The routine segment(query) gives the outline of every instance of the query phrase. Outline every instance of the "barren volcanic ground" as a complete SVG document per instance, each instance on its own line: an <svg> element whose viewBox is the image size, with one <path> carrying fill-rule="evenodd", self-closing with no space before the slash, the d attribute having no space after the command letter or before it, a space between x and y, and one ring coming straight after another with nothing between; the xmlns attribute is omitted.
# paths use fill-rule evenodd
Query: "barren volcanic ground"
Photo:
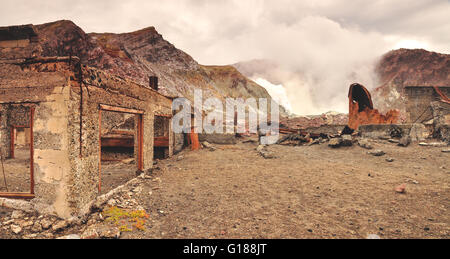
<svg viewBox="0 0 450 259"><path fill-rule="evenodd" d="M376 140L371 144L377 149L385 151L386 155L378 157L367 154L367 150L357 146L332 149L326 144L307 146L290 146L276 145L266 148L277 156L273 159L263 159L256 150L257 143L239 143L235 145L215 145L216 151L205 149L197 151L186 150L169 159L158 162L152 175L142 178L120 193L121 197L132 196L133 202L145 209L149 216L142 230L123 231L119 238L342 238L365 238L370 234L375 234L383 238L450 238L450 201L449 182L450 172L449 153L441 152L444 148L419 146L415 143L406 148L397 146L386 141ZM86 224L70 227L52 235L37 234L34 238L53 238L70 234L82 235L87 228L105 226L118 227L107 221L88 220ZM20 238L23 236L11 233L7 224L0 232L0 238ZM0 209L0 218L7 219L11 216L12 209ZM406 182L406 193L396 193L393 188ZM387 162L386 158L393 158L394 162ZM122 201L126 204L130 201L129 197ZM99 218L97 211L91 218Z"/></svg>
<svg viewBox="0 0 450 259"><path fill-rule="evenodd" d="M268 148L279 157L275 159L263 159L255 150L256 144L247 143L230 146L219 146L215 152L205 150L184 152L169 160L159 162L158 176L162 181L158 186L146 185L138 200L148 211L151 219L145 232L136 231L124 233L122 238L366 238L368 234L376 234L383 238L450 238L450 200L449 183L450 171L449 154L441 152L442 148L414 146L404 148L382 141L373 144L375 148L384 150L387 154L381 157L368 155L366 150L356 146L337 149L332 149L325 144L321 145L296 147L276 145ZM394 187L407 182L406 194L395 193ZM387 156L395 160L391 163L386 161Z"/></svg>

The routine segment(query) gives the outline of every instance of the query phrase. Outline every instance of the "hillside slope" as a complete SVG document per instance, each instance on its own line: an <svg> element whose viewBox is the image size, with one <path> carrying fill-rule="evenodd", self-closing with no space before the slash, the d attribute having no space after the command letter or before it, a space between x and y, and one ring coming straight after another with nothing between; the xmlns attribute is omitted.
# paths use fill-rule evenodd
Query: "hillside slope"
<svg viewBox="0 0 450 259"><path fill-rule="evenodd" d="M40 43L43 49L42 56L79 56L83 64L105 70L120 77L131 79L147 87L149 75L155 75L159 77L160 93L170 96L183 96L193 101L193 88L202 88L204 98L214 96L222 99L226 97L241 98L271 98L265 89L248 79L231 66L203 66L199 64L190 56L167 41L152 27L145 28L134 32L117 34L111 33L86 33L79 27L71 21L63 20L35 26L38 32Z"/></svg>
<svg viewBox="0 0 450 259"><path fill-rule="evenodd" d="M385 111L389 109L399 109L403 114L405 107L405 103L404 86L450 86L450 55L427 51L422 49L397 49L389 52L382 56L376 66L375 71L379 79L379 87L374 91L372 91L373 98L379 109Z"/></svg>

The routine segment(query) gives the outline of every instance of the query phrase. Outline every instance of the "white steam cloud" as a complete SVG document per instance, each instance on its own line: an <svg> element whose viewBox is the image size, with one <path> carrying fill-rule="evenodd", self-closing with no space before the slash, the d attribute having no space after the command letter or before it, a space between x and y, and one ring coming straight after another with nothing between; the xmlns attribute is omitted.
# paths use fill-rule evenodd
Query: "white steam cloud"
<svg viewBox="0 0 450 259"><path fill-rule="evenodd" d="M285 108L288 112L292 112L292 108L288 96L287 98L287 94L286 90L283 85L276 85L263 78L252 78L252 80L258 84L266 89L270 95L275 101L276 102Z"/></svg>
<svg viewBox="0 0 450 259"><path fill-rule="evenodd" d="M400 47L423 47L429 50L446 53L450 53L450 21L448 17L450 6L449 0L399 0L395 1L377 0L326 0L322 1L308 0L180 0L164 1L132 0L128 1L110 0L50 1L3 0L0 12L0 26L16 24L41 23L62 19L70 19L88 32L129 32L153 25L168 40L191 55L202 64L226 65L253 59L268 59L278 63L284 76L280 82L269 81L273 84L283 84L293 112L299 114L316 114L331 110L347 112L347 92L349 84L357 81L370 89L377 86L377 81L372 72L376 59L389 50Z"/></svg>

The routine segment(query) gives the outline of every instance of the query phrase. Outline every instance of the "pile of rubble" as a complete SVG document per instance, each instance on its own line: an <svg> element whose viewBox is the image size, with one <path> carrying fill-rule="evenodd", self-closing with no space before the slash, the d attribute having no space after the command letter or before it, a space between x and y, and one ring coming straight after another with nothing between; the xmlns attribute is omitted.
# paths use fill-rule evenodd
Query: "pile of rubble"
<svg viewBox="0 0 450 259"><path fill-rule="evenodd" d="M144 209L139 203L136 198L144 189L143 187L146 181L151 181L151 185L158 186L161 182L160 178L142 174L138 177L104 195L98 197L91 207L91 212L83 217L75 217L67 220L61 219L52 215L39 215L36 213L25 212L20 210L15 210L8 216L0 218L0 229L2 232L2 238L46 239L116 239L120 237L122 232L127 231L141 230L145 225L145 219L147 215ZM109 219L114 217L108 214L112 208L125 214L142 215L141 226L135 226L137 221L134 215L132 221L125 225L116 224Z"/></svg>
<svg viewBox="0 0 450 259"><path fill-rule="evenodd" d="M337 134L311 133L299 131L295 133L291 133L295 130L284 130L281 132L292 132L287 134L286 134L278 140L277 144L296 146L320 144L328 143L328 146L332 148L348 147L356 144L365 149L374 149L370 142L375 141L386 141L402 147L407 147L413 142L419 142L419 146L447 147L449 144L445 142L435 142L429 143L425 141L427 137L426 133L427 129L422 124L414 124L410 127L404 129L397 125L391 125L383 126L383 130L373 129L374 130L368 128L377 126L369 125L363 128L363 132L353 131L346 127L341 131L337 132Z"/></svg>

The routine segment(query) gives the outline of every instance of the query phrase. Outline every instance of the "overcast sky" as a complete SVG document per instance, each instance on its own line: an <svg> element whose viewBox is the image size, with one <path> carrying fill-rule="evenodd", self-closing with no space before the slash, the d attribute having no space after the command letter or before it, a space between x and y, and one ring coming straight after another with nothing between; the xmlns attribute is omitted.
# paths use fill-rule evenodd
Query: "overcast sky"
<svg viewBox="0 0 450 259"><path fill-rule="evenodd" d="M389 50L402 47L409 48L422 48L443 53L450 53L450 2L446 0L267 0L138 0L131 1L119 0L43 0L39 1L23 0L2 0L0 11L0 26L34 23L38 24L63 19L70 19L87 32L127 32L153 26L169 41L192 56L201 64L229 64L257 58L271 59L288 66L292 72L302 71L309 81L303 88L296 86L295 89L309 89L314 102L318 102L316 93L312 89L318 86L325 87L332 91L349 87L342 80L352 74L355 80L360 80L371 88L376 84L370 76L370 64L378 57ZM334 109L341 110L345 108L344 104L336 102ZM334 97L341 99L341 97L330 94L327 109ZM293 88L287 95L299 96ZM324 78L324 73L331 73ZM333 86L338 83L339 87Z"/></svg>

